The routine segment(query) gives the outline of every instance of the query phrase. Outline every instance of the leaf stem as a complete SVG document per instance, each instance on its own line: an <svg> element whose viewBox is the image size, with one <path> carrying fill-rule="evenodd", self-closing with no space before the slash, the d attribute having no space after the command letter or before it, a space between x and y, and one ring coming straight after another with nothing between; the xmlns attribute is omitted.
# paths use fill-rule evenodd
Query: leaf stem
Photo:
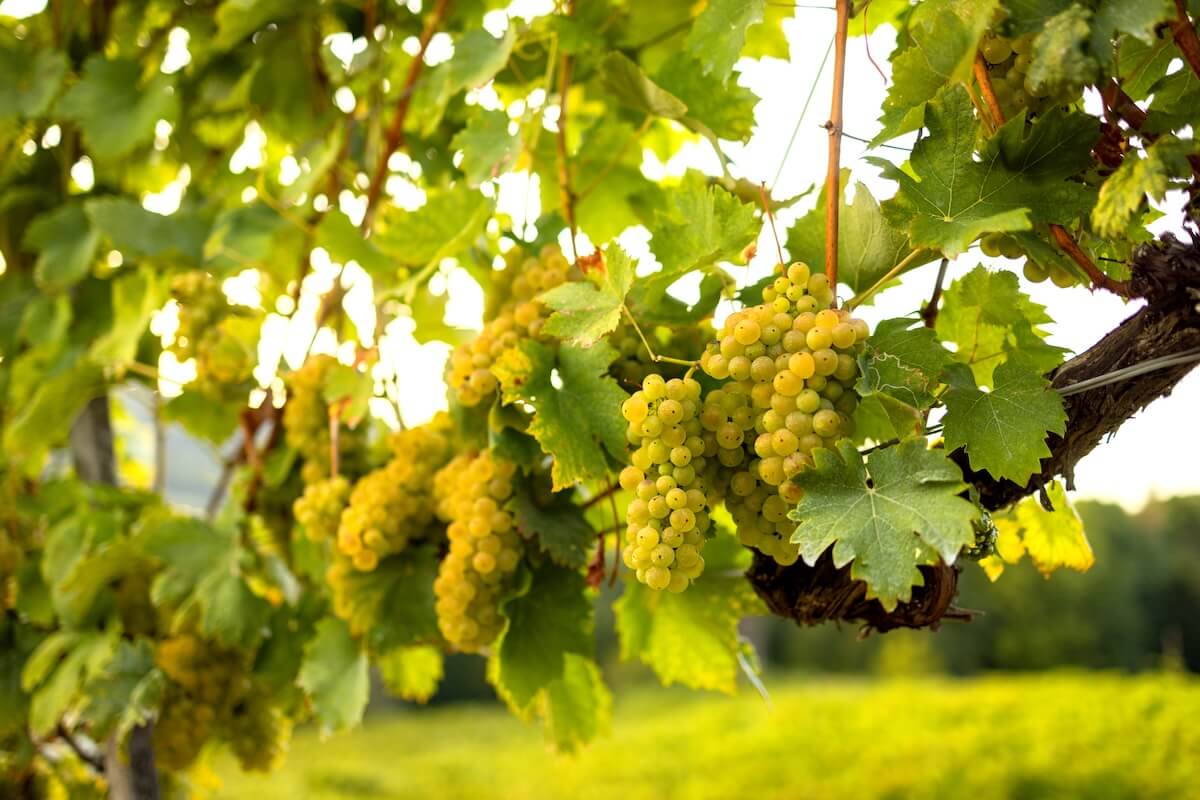
<svg viewBox="0 0 1200 800"><path fill-rule="evenodd" d="M690 361L657 354L651 346L648 340L637 321L630 311L626 304L622 303L621 307L636 331L652 360L656 363L669 363L684 366L695 367L699 362L697 361Z"/></svg>
<svg viewBox="0 0 1200 800"><path fill-rule="evenodd" d="M907 269L925 252L924 248L915 248L869 288L852 297L846 304L846 309L851 310L862 304L885 285Z"/></svg>
<svg viewBox="0 0 1200 800"><path fill-rule="evenodd" d="M825 272L834 295L833 306L837 307L838 234L840 203L840 156L842 136L846 49L850 11L850 0L837 0L837 23L834 44L834 70L830 118L826 125L829 136L826 178L826 217Z"/></svg>

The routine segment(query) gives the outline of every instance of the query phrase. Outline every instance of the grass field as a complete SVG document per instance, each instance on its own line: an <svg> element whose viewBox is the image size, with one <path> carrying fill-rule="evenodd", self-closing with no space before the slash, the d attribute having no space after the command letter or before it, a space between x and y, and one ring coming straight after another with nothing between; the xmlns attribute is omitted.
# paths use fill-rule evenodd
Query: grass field
<svg viewBox="0 0 1200 800"><path fill-rule="evenodd" d="M679 800L698 798L970 798L1200 798L1200 682L1173 675L1052 674L959 680L938 678L883 682L798 678L771 686L771 709L750 690L731 698L662 690L641 690L618 697L611 733L575 757L548 752L537 728L522 724L497 707L462 706L375 717L361 730L322 742L310 731L297 735L283 770L268 776L242 776L229 760L217 765L225 785L220 800L432 798Z"/></svg>

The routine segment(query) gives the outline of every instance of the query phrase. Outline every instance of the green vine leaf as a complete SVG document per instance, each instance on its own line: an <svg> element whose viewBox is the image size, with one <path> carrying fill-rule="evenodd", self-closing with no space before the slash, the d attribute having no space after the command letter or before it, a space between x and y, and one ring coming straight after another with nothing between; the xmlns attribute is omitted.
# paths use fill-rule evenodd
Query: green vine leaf
<svg viewBox="0 0 1200 800"><path fill-rule="evenodd" d="M1143 155L1136 151L1126 154L1121 164L1101 187L1098 201L1091 215L1092 224L1098 235L1116 237L1121 235L1137 211L1143 207L1146 197L1161 201L1174 182L1188 178L1193 173L1188 157L1200 153L1196 141L1168 135L1161 138L1148 147Z"/></svg>
<svg viewBox="0 0 1200 800"><path fill-rule="evenodd" d="M546 687L542 701L542 713L545 719L547 735L559 752L573 753L608 729L612 711L612 698L596 663L590 659L575 653L565 653L562 677L555 679Z"/></svg>
<svg viewBox="0 0 1200 800"><path fill-rule="evenodd" d="M585 270L586 281L570 281L551 289L538 298L553 311L544 328L545 333L587 347L612 331L620 322L626 295L634 282L635 264L620 246L614 243L605 248L603 260Z"/></svg>
<svg viewBox="0 0 1200 800"><path fill-rule="evenodd" d="M68 288L88 275L94 260L101 235L91 224L80 205L68 204L35 218L26 232L24 242L26 246L38 252L34 275L36 283L46 291L55 292Z"/></svg>
<svg viewBox="0 0 1200 800"><path fill-rule="evenodd" d="M434 695L443 677L444 661L441 651L433 645L416 645L405 647L400 647L379 656L377 662L381 679L387 691L394 696L410 702L425 703Z"/></svg>
<svg viewBox="0 0 1200 800"><path fill-rule="evenodd" d="M620 460L625 458L625 423L618 410L627 395L606 372L618 353L609 345L601 342L587 349L565 344L558 348L557 358L551 348L530 339L505 352L492 368L502 386L505 403L524 402L532 406L534 415L528 431L553 458L552 477L555 492L582 481L605 478L609 473L609 457Z"/></svg>
<svg viewBox="0 0 1200 800"><path fill-rule="evenodd" d="M0 120L15 118L36 118L46 112L61 86L68 70L68 61L64 53L43 49L38 49L4 36L0 41Z"/></svg>
<svg viewBox="0 0 1200 800"><path fill-rule="evenodd" d="M368 660L365 653L351 635L345 623L338 619L327 617L317 625L316 634L305 649L304 658L297 683L311 698L314 713L324 733L330 733L360 724L369 696Z"/></svg>
<svg viewBox="0 0 1200 800"><path fill-rule="evenodd" d="M832 561L838 568L852 562L851 577L867 582L867 596L877 598L887 611L911 599L912 586L924 585L918 564L953 563L961 549L974 543L973 521L980 515L976 506L959 496L966 488L959 468L940 451L928 449L925 441L905 441L893 447L877 449L864 460L851 443L843 439L836 452L822 448L814 451L815 466L798 474L795 480L804 490L804 496L789 516L799 524L791 540L799 545L802 558L810 565L832 545Z"/></svg>
<svg viewBox="0 0 1200 800"><path fill-rule="evenodd" d="M704 9L697 18L685 42L686 50L699 61L704 72L724 76L729 74L740 55L745 44L748 28L764 20L765 0L709 0Z"/></svg>
<svg viewBox="0 0 1200 800"><path fill-rule="evenodd" d="M1011 517L994 519L997 529L997 553L980 562L991 580L995 581L1003 571L1006 564L1016 564L1024 554L1028 553L1036 568L1047 577L1062 566L1081 572L1087 571L1094 563L1094 555L1083 528L1083 523L1071 504L1061 483L1055 479L1046 486L1046 496L1053 510L1047 510L1036 497L1028 497L1020 501Z"/></svg>
<svg viewBox="0 0 1200 800"><path fill-rule="evenodd" d="M1008 479L1022 485L1039 469L1041 460L1051 455L1046 439L1049 433L1064 434L1067 417L1060 397L1038 371L1017 359L1010 359L996 369L988 392L977 388L969 369L961 366L951 373L950 388L945 395L944 439L948 450L965 449L973 470L986 471L997 479Z"/></svg>
<svg viewBox="0 0 1200 800"><path fill-rule="evenodd" d="M1092 197L1089 189L1040 172L1040 163L1007 165L997 150L985 152L980 160L975 159L975 140L978 127L970 99L962 86L954 85L929 104L925 120L930 134L917 143L912 154L909 172L877 157L870 160L882 169L885 176L901 184L896 197L884 204L885 213L894 225L906 227L913 246L931 249L953 259L984 233L1028 230L1034 222L1067 223L1091 209Z"/></svg>
<svg viewBox="0 0 1200 800"><path fill-rule="evenodd" d="M719 535L707 543L704 550L705 572L687 591L677 594L655 590L635 581L628 581L623 595L614 605L622 658L629 660L636 658L652 668L664 685L680 683L691 688L733 693L736 688L739 643L737 627L740 618L758 612L759 602L741 574L747 554L732 535Z"/></svg>
<svg viewBox="0 0 1200 800"><path fill-rule="evenodd" d="M952 360L952 356L938 341L934 331L912 318L894 318L881 321L868 339L859 359L860 375L855 388L863 398L882 393L918 409L928 408L934 401L933 391L939 384L942 371Z"/></svg>
<svg viewBox="0 0 1200 800"><path fill-rule="evenodd" d="M143 83L141 65L131 60L108 60L100 55L93 55L84 64L82 79L63 96L58 105L59 113L80 125L88 151L100 159L116 159L153 140L155 127L161 118L173 123L179 114L179 102L170 76L159 73Z"/></svg>
<svg viewBox="0 0 1200 800"><path fill-rule="evenodd" d="M511 510L515 517L516 527L526 539L535 538L540 548L555 562L565 567L579 569L585 566L596 541L596 532L586 518L582 510L562 493L553 493L547 506L539 505L529 487L516 487L511 503Z"/></svg>
<svg viewBox="0 0 1200 800"><path fill-rule="evenodd" d="M534 568L516 595L501 604L501 610L507 621L495 648L496 660L495 678L498 689L517 710L527 709L540 692L564 677L567 654L575 654L590 657L594 649L592 633L592 609L583 575L574 569L564 569L550 561Z"/></svg>
<svg viewBox="0 0 1200 800"><path fill-rule="evenodd" d="M504 112L480 110L471 117L466 125L451 142L451 148L463 151L461 168L471 186L477 186L507 171L520 153L521 143L519 136L509 131L510 119Z"/></svg>
<svg viewBox="0 0 1200 800"><path fill-rule="evenodd" d="M732 194L717 186L703 186L694 183L668 194L668 204L658 212L653 225L651 247L663 267L661 277L675 276L738 256L757 236L760 226L753 206L742 202Z"/></svg>
<svg viewBox="0 0 1200 800"><path fill-rule="evenodd" d="M389 653L397 648L430 640L438 635L432 584L437 572L438 559L434 547L412 545L400 555L383 559L374 571L362 572L346 566L346 572L340 578L345 605L340 615L347 619L351 635L365 639L373 653Z"/></svg>

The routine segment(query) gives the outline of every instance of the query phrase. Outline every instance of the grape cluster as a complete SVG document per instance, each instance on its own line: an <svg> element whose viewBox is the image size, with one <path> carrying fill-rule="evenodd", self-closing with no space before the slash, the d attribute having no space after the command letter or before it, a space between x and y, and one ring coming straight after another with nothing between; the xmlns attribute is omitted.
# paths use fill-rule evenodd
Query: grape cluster
<svg viewBox="0 0 1200 800"><path fill-rule="evenodd" d="M630 464L619 476L621 487L636 494L627 509L627 526L622 557L625 565L636 571L637 579L653 589L682 592L703 572L704 562L701 552L709 526L709 500L701 477L706 469L705 443L699 418L700 384L691 378L665 380L660 374L647 375L640 390L623 403L622 413L628 424L627 439L634 448Z"/></svg>
<svg viewBox="0 0 1200 800"><path fill-rule="evenodd" d="M980 50L987 64L991 83L1006 119L1011 119L1024 111L1033 114L1041 113L1051 107L1068 101L1078 91L1079 86L1050 86L1035 84L1028 74L1032 60L1032 51L1037 33L1028 33L1011 39L994 30L986 33L981 43Z"/></svg>
<svg viewBox="0 0 1200 800"><path fill-rule="evenodd" d="M504 352L518 344L524 338L538 338L547 316L546 310L536 298L542 293L563 283L567 278L569 264L558 247L550 246L543 249L538 258L529 258L518 264L511 262L501 274L510 273L512 277L508 285L509 297L486 323L478 336L456 348L450 357L448 383L462 406L476 406L490 398L499 385L491 367Z"/></svg>
<svg viewBox="0 0 1200 800"><path fill-rule="evenodd" d="M349 558L356 569L367 572L375 569L380 559L402 550L413 536L420 535L433 519L433 509L429 501L433 487L434 477L449 457L450 445L444 431L448 423L444 417L434 423L397 433L393 439L393 457L385 466L368 474L356 483L337 529L337 546L340 553Z"/></svg>
<svg viewBox="0 0 1200 800"><path fill-rule="evenodd" d="M156 654L156 662L169 679L162 707L162 712L154 728L156 755L168 769L181 770L189 766L199 754L211 734L218 712L243 697L247 689L247 680L237 653L219 648L191 634L182 634L160 641Z"/></svg>
<svg viewBox="0 0 1200 800"><path fill-rule="evenodd" d="M720 390L708 393L701 423L713 438L728 487L724 501L736 524L740 540L786 564L795 562L798 549L789 541L796 524L786 517L803 493L792 479L812 463L813 449L833 446L837 439L852 433L852 416L858 400L852 388L859 372L855 355L869 332L865 323L831 307L834 294L824 274L812 274L805 264L778 267L776 279L763 290L763 303L731 314L701 357L701 367L710 377L723 382Z"/></svg>
<svg viewBox="0 0 1200 800"><path fill-rule="evenodd" d="M1030 258L1018 240L1013 236L1002 233L989 233L980 240L981 251L986 255L992 257L1003 257L1013 259L1026 258L1023 268L1023 275L1032 282L1041 283L1048 279L1061 288L1067 288L1077 283L1075 276L1057 263L1053 263L1047 267Z"/></svg>
<svg viewBox="0 0 1200 800"><path fill-rule="evenodd" d="M462 454L451 461L435 478L435 488L439 514L448 521L449 551L441 563L434 585L437 615L441 632L449 643L463 652L477 652L494 641L503 626L497 604L509 578L522 558L523 543L515 527L513 517L504 507L512 493L515 465L485 452L477 455Z"/></svg>
<svg viewBox="0 0 1200 800"><path fill-rule="evenodd" d="M258 358L255 350L237 330L239 322L247 321L248 311L228 304L218 279L206 273L195 271L182 274L173 281L171 292L179 307L179 325L169 350L181 361L194 358L196 362L197 380L202 390L212 389L223 391L228 388L242 388L253 379L253 370Z"/></svg>
<svg viewBox="0 0 1200 800"><path fill-rule="evenodd" d="M329 371L337 364L336 359L328 355L316 355L308 359L301 368L292 373L287 380L289 394L283 415L285 441L304 459L301 473L305 484L317 483L329 477L331 472L331 452L330 409L322 394ZM365 454L365 442L357 431L342 430L339 435L339 461L344 470L352 472L359 467Z"/></svg>
<svg viewBox="0 0 1200 800"><path fill-rule="evenodd" d="M303 493L294 503L293 509L296 520L301 526L307 538L314 543L333 539L337 534L339 522L348 500L351 488L349 480L344 475L307 484Z"/></svg>
<svg viewBox="0 0 1200 800"><path fill-rule="evenodd" d="M223 727L231 748L242 769L252 771L271 771L280 765L286 752L291 733L292 723L280 709L269 702L267 696L261 691L252 691L237 705L233 707Z"/></svg>

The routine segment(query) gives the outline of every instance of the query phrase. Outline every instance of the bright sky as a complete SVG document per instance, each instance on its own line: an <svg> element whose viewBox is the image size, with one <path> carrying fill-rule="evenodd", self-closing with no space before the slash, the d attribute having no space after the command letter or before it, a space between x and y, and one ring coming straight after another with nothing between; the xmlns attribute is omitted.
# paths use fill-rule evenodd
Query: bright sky
<svg viewBox="0 0 1200 800"><path fill-rule="evenodd" d="M835 27L833 10L800 7L786 27L792 46L792 61L742 61L742 81L763 98L757 109L757 133L746 146L727 144L735 173L770 185L776 198L787 198L824 179L827 134L819 126L828 116L831 65L822 73L803 124L795 128L804 100L815 80ZM1200 448L1200 427L1194 423L1200 404L1199 369L1184 380L1172 396L1157 401L1081 462L1076 473L1077 497L1109 500L1135 510L1151 497L1200 492L1200 472L1192 455ZM449 348L440 343L419 346L411 337L412 321L399 318L388 327L376 373L380 379L402 374L400 382L385 381L407 425L419 424L445 405L442 371ZM1055 318L1050 341L1075 353L1088 347L1135 310L1111 295L1025 282L1021 286ZM280 355L294 368L310 338L318 298L330 285L339 268L318 249L296 313L289 324L285 302L268 319L259 352L264 364L275 364ZM875 120L886 91L885 80L871 63L864 38L850 40L846 73L845 132L869 140L879 128ZM860 310L869 322L914 312L928 295L937 269L932 263L909 274L903 285L883 293L875 305ZM433 289L451 293L446 321L466 327L479 326L483 294L461 269L434 276ZM374 326L369 277L351 263L343 275L352 288L347 304L365 341L370 341ZM843 164L879 198L891 196L894 186L863 160L866 146L847 138L843 144ZM499 188L499 203L517 218L536 218L537 191L527 192L523 176L505 176ZM418 176L412 163L399 157L388 190L394 201L411 208L424 200L409 178ZM167 215L177 208L189 181L185 168L165 192L143 198L145 207ZM261 130L251 122L231 169L257 168L264 143ZM715 173L716 161L706 146L696 146L664 167L676 175L690 165ZM977 264L1019 270L1019 263L983 257L976 248L952 264L949 280L966 273ZM895 35L890 28L882 28L869 38L870 54L885 74ZM257 303L257 275L250 271L228 282L227 294L244 302ZM739 270L744 280L755 280L772 268L774 245L764 230L758 258L749 271ZM23 18L43 11L45 0L2 0L0 14ZM188 60L186 31L171 37L172 54L165 71L179 70ZM622 244L649 264L645 230L631 230L621 237ZM523 16L548 12L550 0L518 0L510 10ZM337 201L353 220L362 214L362 198L348 191ZM190 365L180 366L167 353L159 367L165 375L187 380ZM82 189L91 186L91 165L84 157L71 173ZM780 217L781 229L813 206L816 193ZM385 421L396 422L392 402L380 399L373 408ZM314 348L315 352L337 352L331 333L323 331ZM170 310L155 321L155 331L170 336L174 319ZM1163 230L1179 219L1178 200L1170 200ZM476 93L475 102L494 108L495 95L486 91ZM872 154L900 161L905 155L899 150L879 149ZM649 156L643 168L656 177L665 168ZM497 36L504 21L493 13L487 22ZM780 162L794 130L798 134L781 172ZM160 385L166 395L179 392L177 385L165 380ZM259 377L265 385L277 381L265 367ZM155 131L165 148L171 126ZM299 173L294 160L283 167L294 179ZM439 59L448 58L453 47L447 40ZM524 197L532 196L535 205L522 209ZM352 359L352 347L346 346L339 355ZM337 42L351 53L356 42ZM529 100L531 107L544 101L544 94Z"/></svg>

